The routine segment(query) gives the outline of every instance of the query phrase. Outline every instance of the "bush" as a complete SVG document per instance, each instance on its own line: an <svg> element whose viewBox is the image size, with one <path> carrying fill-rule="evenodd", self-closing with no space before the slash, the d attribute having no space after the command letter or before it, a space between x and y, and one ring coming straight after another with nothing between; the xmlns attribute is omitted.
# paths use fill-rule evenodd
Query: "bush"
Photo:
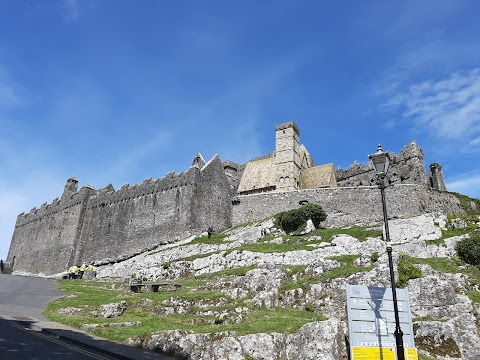
<svg viewBox="0 0 480 360"><path fill-rule="evenodd" d="M320 223L320 222L325 220L327 216L323 209L319 205L315 204L306 204L299 208L277 214L275 217L277 225L281 227L285 231L288 233L292 232L296 230L310 219L311 219L317 229Z"/></svg>
<svg viewBox="0 0 480 360"><path fill-rule="evenodd" d="M307 204L301 207L301 209L307 222L308 219L311 219L315 227L318 228L320 223L320 222L324 221L327 217L326 213L324 211L319 205L315 204Z"/></svg>
<svg viewBox="0 0 480 360"><path fill-rule="evenodd" d="M471 265L480 266L480 235L476 234L470 237L470 238L459 241L456 245L456 250L458 255L462 260Z"/></svg>
<svg viewBox="0 0 480 360"><path fill-rule="evenodd" d="M402 260L398 262L397 266L398 274L398 278L396 284L396 286L400 288L404 288L407 284L408 280L417 278L421 278L423 275L420 269L417 268L413 265L405 260Z"/></svg>

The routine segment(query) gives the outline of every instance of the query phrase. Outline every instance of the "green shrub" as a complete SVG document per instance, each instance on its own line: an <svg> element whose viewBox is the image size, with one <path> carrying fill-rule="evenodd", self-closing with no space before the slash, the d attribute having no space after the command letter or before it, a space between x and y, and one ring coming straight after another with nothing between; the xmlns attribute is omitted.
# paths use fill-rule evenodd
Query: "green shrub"
<svg viewBox="0 0 480 360"><path fill-rule="evenodd" d="M398 262L397 266L398 274L398 278L396 284L397 287L403 288L407 285L408 280L422 277L423 275L420 269L417 268L409 262L405 260L402 260Z"/></svg>
<svg viewBox="0 0 480 360"><path fill-rule="evenodd" d="M456 245L456 250L458 255L461 259L467 263L472 265L479 266L480 264L480 236L478 233L471 236L470 238L459 241Z"/></svg>
<svg viewBox="0 0 480 360"><path fill-rule="evenodd" d="M327 216L324 210L319 205L315 204L307 204L301 207L301 209L304 215L305 221L309 219L311 219L315 227L318 228L319 226L320 222L324 221L327 217Z"/></svg>
<svg viewBox="0 0 480 360"><path fill-rule="evenodd" d="M319 224L327 218L327 216L323 209L317 204L306 204L299 208L279 213L275 215L276 224L288 233L292 232L296 230L301 226L306 223L308 219L311 219L316 228L318 228Z"/></svg>
<svg viewBox="0 0 480 360"><path fill-rule="evenodd" d="M377 262L379 258L379 256L378 252L373 252L375 253L372 253L371 257L371 261L373 262Z"/></svg>

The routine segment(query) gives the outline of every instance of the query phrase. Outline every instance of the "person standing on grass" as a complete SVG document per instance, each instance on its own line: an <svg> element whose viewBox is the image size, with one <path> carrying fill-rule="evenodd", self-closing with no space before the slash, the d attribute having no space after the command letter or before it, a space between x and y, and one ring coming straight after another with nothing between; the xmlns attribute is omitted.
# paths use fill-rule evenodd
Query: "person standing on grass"
<svg viewBox="0 0 480 360"><path fill-rule="evenodd" d="M214 231L214 229L212 225L210 225L207 230L208 235L208 239L210 239L212 234Z"/></svg>
<svg viewBox="0 0 480 360"><path fill-rule="evenodd" d="M85 262L79 267L78 278L81 279L82 279L87 266L86 262Z"/></svg>

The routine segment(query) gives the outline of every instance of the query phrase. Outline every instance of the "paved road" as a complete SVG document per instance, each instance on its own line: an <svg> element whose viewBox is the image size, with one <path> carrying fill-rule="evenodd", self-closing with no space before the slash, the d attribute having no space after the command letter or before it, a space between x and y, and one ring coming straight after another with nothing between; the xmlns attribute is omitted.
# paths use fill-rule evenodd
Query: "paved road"
<svg viewBox="0 0 480 360"><path fill-rule="evenodd" d="M105 340L66 326L52 322L48 322L42 313L49 302L63 295L58 289L56 282L52 280L0 274L0 360L60 360L64 359L73 360L96 359L100 360L123 359L174 360L175 358L141 350Z"/></svg>
<svg viewBox="0 0 480 360"><path fill-rule="evenodd" d="M85 346L81 344L71 342L52 333L46 332L35 326L30 322L20 322L0 319L0 356L2 360L36 359L40 360L58 360L62 359L75 360L84 360L88 359L105 360L110 360L119 359L119 357L103 351L98 351L95 347Z"/></svg>
<svg viewBox="0 0 480 360"><path fill-rule="evenodd" d="M25 316L42 321L47 321L42 314L48 303L61 296L62 296L55 281L41 278L33 278L11 275L6 275L0 274L0 315L9 316Z"/></svg>

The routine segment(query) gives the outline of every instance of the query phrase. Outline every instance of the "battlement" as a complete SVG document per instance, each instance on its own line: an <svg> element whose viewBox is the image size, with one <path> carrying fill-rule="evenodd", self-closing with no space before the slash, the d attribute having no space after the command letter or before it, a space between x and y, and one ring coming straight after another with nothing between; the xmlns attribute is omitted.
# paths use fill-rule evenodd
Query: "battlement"
<svg viewBox="0 0 480 360"><path fill-rule="evenodd" d="M276 125L276 149L243 165L230 161L221 162L217 154L207 162L198 152L187 170L179 173L171 172L156 180L150 177L135 185L125 184L116 190L111 183L99 189L87 184L78 191L78 178L68 178L62 196L18 216L7 260L16 256L17 270L34 273L41 266L43 273L58 273L72 264L94 259L110 262L121 261L135 254L203 232L212 223L217 232L246 221L263 219L276 213L294 208L306 201L320 204L329 215L328 219L343 225L370 221L379 217L380 211L371 214L371 209L378 205L378 191L372 164L355 163L347 170L335 169L332 163L317 166L305 146L299 143L299 129L293 121ZM429 210L435 211L447 208L460 212L458 201L446 192L430 191L431 188L445 190L441 165L434 163L426 174L423 152L413 140L398 155L391 153L390 183L400 185L386 190L395 192L391 213L397 216L407 216Z"/></svg>
<svg viewBox="0 0 480 360"><path fill-rule="evenodd" d="M70 194L67 196L60 199L57 197L50 203L45 202L38 208L34 207L27 213L23 212L17 216L17 220L16 227L20 227L67 210L80 205L97 191L91 186L84 186L78 192Z"/></svg>
<svg viewBox="0 0 480 360"><path fill-rule="evenodd" d="M296 132L296 134L300 135L300 132L298 126L292 121L288 122L276 125L275 129L276 131L285 130L291 128Z"/></svg>
<svg viewBox="0 0 480 360"><path fill-rule="evenodd" d="M187 171L176 174L175 172L168 173L165 177L156 179L148 178L139 184L131 185L127 183L117 190L115 191L112 186L108 191L100 191L89 199L89 208L98 207L102 207L136 199L168 191L172 191L189 186L194 186L196 180L197 174L200 170L198 168L192 167Z"/></svg>

